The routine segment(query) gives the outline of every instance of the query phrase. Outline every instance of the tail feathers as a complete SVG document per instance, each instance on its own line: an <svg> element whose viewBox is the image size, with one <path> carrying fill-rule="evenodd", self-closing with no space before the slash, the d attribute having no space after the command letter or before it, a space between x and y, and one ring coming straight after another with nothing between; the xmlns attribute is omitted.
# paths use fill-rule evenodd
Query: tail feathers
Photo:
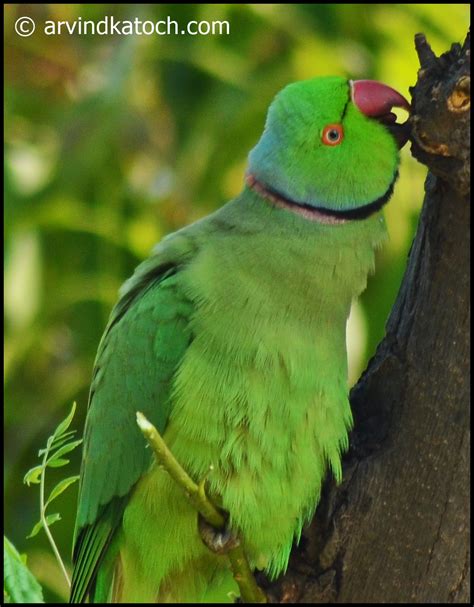
<svg viewBox="0 0 474 607"><path fill-rule="evenodd" d="M74 566L71 589L70 603L84 603L88 594L93 590L98 569L104 557L108 556L109 547L122 516L124 505L124 498L116 498L104 507L99 518L94 523L83 528L78 535L74 548Z"/></svg>
<svg viewBox="0 0 474 607"><path fill-rule="evenodd" d="M96 580L95 586L91 592L92 603L105 604L125 602L122 600L123 594L123 567L121 557L119 553L115 558L115 562L110 563L110 559L105 559L98 572Z"/></svg>

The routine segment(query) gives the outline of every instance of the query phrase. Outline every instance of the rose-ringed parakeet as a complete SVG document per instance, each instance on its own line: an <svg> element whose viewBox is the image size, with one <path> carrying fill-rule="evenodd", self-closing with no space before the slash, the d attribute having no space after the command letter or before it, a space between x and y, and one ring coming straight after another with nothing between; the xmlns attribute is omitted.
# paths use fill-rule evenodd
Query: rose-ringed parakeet
<svg viewBox="0 0 474 607"><path fill-rule="evenodd" d="M291 84L278 94L270 107L263 135L250 154L243 192L215 213L165 238L123 287L100 344L94 368L86 425L75 538L71 602L127 602L227 602L238 591L226 556L212 553L200 538L197 515L180 488L156 462L136 424L136 411L142 411L161 433L175 457L196 482L206 477L208 495L229 514L228 527L240 536L250 565L275 577L286 569L292 544L315 511L326 470L331 470L337 481L341 479L341 454L347 447L352 420L348 397L346 326L352 300L364 290L376 250L387 236L381 208L390 198L398 172L399 149L406 138L391 109L396 106L408 109L408 102L390 87L373 81L349 81L342 77L323 77Z"/></svg>

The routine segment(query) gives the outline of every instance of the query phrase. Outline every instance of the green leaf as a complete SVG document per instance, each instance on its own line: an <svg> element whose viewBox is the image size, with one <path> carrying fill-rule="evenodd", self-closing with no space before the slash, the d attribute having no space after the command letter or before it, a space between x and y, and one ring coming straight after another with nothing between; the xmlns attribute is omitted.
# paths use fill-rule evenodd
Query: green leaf
<svg viewBox="0 0 474 607"><path fill-rule="evenodd" d="M31 484L36 484L40 483L40 478L43 470L43 466L39 465L32 468L26 473L24 477L23 482L29 486Z"/></svg>
<svg viewBox="0 0 474 607"><path fill-rule="evenodd" d="M57 449L68 441L76 432L76 430L71 430L66 432L61 436L56 438L49 443L47 447L39 450L38 455L40 457L44 455L48 451L52 449ZM55 437L50 437L52 440Z"/></svg>
<svg viewBox="0 0 474 607"><path fill-rule="evenodd" d="M68 464L70 460L66 459L58 459L50 462L48 462L48 466L51 467L56 468L64 466Z"/></svg>
<svg viewBox="0 0 474 607"><path fill-rule="evenodd" d="M21 556L10 541L4 535L4 594L5 602L16 603L44 603L44 601L41 587L33 575L26 566Z"/></svg>
<svg viewBox="0 0 474 607"><path fill-rule="evenodd" d="M82 439L65 444L60 448L47 460L47 465L50 465L54 461L58 460L63 455L70 452L76 448L76 447L82 443Z"/></svg>
<svg viewBox="0 0 474 607"><path fill-rule="evenodd" d="M40 520L36 523L31 532L27 537L28 540L36 536L43 527L43 521ZM46 523L48 527L61 519L60 513L55 513L46 516Z"/></svg>
<svg viewBox="0 0 474 607"><path fill-rule="evenodd" d="M67 417L58 425L53 435L53 440L62 436L66 431L69 427L71 423L75 413L76 406L76 402L74 402L71 411Z"/></svg>
<svg viewBox="0 0 474 607"><path fill-rule="evenodd" d="M75 435L77 431L74 429L75 430L70 430L66 432L60 436L55 438L51 446L54 450L55 449L59 448L63 444L68 441Z"/></svg>
<svg viewBox="0 0 474 607"><path fill-rule="evenodd" d="M45 510L48 505L62 493L71 485L79 479L79 474L62 480L52 491L45 505Z"/></svg>
<svg viewBox="0 0 474 607"><path fill-rule="evenodd" d="M29 539L35 537L39 532L42 529L43 525L42 521L38 521L34 526L32 530L28 536L26 536L28 540Z"/></svg>

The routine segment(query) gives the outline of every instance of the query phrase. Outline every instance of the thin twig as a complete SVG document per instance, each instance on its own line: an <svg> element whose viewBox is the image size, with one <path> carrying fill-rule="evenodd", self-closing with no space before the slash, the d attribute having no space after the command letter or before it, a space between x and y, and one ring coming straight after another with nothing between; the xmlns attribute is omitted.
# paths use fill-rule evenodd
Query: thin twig
<svg viewBox="0 0 474 607"><path fill-rule="evenodd" d="M52 441L48 440L47 446L45 450L42 463L43 468L40 479L40 519L48 539L56 558L65 577L69 588L71 587L71 582L63 562L56 544L48 526L45 513L46 511L44 499L45 479L47 464L50 448Z"/></svg>
<svg viewBox="0 0 474 607"><path fill-rule="evenodd" d="M136 412L137 424L150 445L152 447L159 464L163 466L173 479L182 489L190 502L209 524L218 529L225 527L225 517L209 499L205 492L204 483L196 484L181 466L169 449L158 431L146 418L141 412ZM227 555L231 564L234 578L240 589L241 600L246 603L267 603L267 598L256 582L242 546L238 540L235 546L229 549Z"/></svg>

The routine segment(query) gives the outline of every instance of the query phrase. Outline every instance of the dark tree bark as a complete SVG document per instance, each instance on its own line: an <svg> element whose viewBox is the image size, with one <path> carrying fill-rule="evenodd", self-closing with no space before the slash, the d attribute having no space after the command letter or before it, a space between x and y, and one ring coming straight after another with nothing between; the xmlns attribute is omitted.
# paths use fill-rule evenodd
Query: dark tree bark
<svg viewBox="0 0 474 607"><path fill-rule="evenodd" d="M355 423L342 486L327 485L315 518L300 547L295 549L287 575L269 589L276 602L338 603L427 602L466 603L470 601L469 504L469 382L470 293L469 270L469 168L470 45L469 34L463 46L455 43L451 50L437 59L422 34L415 36L415 43L421 64L416 85L412 88L411 137L413 156L429 167L422 212L401 288L387 324L386 336L351 395Z"/></svg>

